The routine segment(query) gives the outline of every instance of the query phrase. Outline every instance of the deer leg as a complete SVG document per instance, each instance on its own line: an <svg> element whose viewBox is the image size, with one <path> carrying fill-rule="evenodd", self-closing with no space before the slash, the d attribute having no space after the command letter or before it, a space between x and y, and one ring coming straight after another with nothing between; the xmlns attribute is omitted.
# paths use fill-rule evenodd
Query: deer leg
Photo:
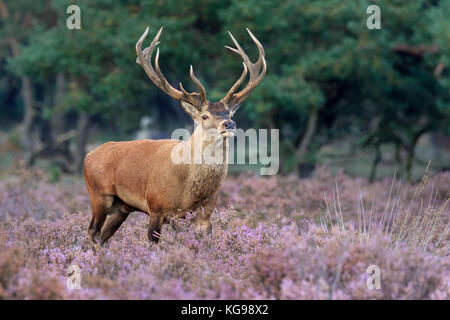
<svg viewBox="0 0 450 320"><path fill-rule="evenodd" d="M210 235L212 231L212 227L211 222L209 217L207 218L201 218L196 220L195 223L195 230L204 234L205 235Z"/></svg>
<svg viewBox="0 0 450 320"><path fill-rule="evenodd" d="M211 220L210 218L213 211L215 207L216 202L216 198L214 198L210 203L206 205L199 211L195 221L195 229L205 235L209 235L212 233L212 229Z"/></svg>
<svg viewBox="0 0 450 320"><path fill-rule="evenodd" d="M109 238L113 236L115 232L119 229L122 224L126 219L128 217L129 213L116 212L107 217L106 221L101 231L100 242L102 246Z"/></svg>
<svg viewBox="0 0 450 320"><path fill-rule="evenodd" d="M148 236L149 240L155 243L158 243L160 236L161 229L162 225L162 219L160 214L157 214L152 212L151 214L150 212L150 220L148 230Z"/></svg>
<svg viewBox="0 0 450 320"><path fill-rule="evenodd" d="M103 195L95 196L91 196L91 201L93 212L93 214L88 230L91 240L95 243L97 243L97 239L99 236L107 215L112 205L114 200L113 196L101 196Z"/></svg>
<svg viewBox="0 0 450 320"><path fill-rule="evenodd" d="M204 222L202 228L203 226L203 230L201 230L205 233L203 234L210 235L212 232L212 227L210 219L208 219L208 220Z"/></svg>
<svg viewBox="0 0 450 320"><path fill-rule="evenodd" d="M117 231L133 209L126 205L126 204L116 197L107 217L105 222L101 230L100 241L102 246L109 238L113 236L116 231Z"/></svg>

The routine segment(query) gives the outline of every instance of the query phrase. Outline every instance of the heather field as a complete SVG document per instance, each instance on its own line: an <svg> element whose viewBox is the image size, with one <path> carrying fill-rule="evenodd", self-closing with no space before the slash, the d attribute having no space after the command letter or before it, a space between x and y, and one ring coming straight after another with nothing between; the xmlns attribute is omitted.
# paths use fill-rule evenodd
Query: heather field
<svg viewBox="0 0 450 320"><path fill-rule="evenodd" d="M56 184L50 183L45 175L35 170L21 172L0 181L0 298L7 299L450 299L449 219L450 171L425 177L421 184L410 185L397 179L388 179L372 184L340 174L333 176L324 169L319 169L311 179L280 177L264 178L249 174L227 178L223 185L218 205L212 216L213 226L212 236L197 235L190 227L190 217L173 221L164 227L159 245L149 243L146 236L147 216L137 212L131 215L114 237L101 249L94 248L88 239L86 230L90 220L90 207L86 189L81 178L65 177ZM372 264L381 269L381 289L369 290L366 283L369 274L365 271ZM81 273L81 289L69 289L67 285L68 267L77 265Z"/></svg>

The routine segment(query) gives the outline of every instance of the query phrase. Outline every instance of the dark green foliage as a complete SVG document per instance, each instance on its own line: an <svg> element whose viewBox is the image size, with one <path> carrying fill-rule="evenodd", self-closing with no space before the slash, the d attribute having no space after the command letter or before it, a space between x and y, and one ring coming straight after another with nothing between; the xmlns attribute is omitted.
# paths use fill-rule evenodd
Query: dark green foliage
<svg viewBox="0 0 450 320"><path fill-rule="evenodd" d="M289 171L303 162L315 162L315 153L325 142L351 135L357 137L355 147L376 147L382 144L393 144L408 156L403 161L407 170L418 139L424 132L435 131L450 133L450 105L449 101L450 73L450 0L379 1L305 0L278 1L260 0L206 0L76 1L81 9L82 30L67 30L66 25L66 7L74 2L67 0L46 1L40 4L27 1L7 1L8 11L32 16L30 24L13 18L0 22L0 66L2 70L0 81L0 109L3 119L19 119L21 105L18 76L29 75L38 91L53 90L56 76L63 72L67 80L67 93L59 104L46 104L43 93L35 95L49 115L68 110L86 111L102 124L119 128L121 133L131 133L138 125L140 117L147 114L154 115L162 128L170 127L170 123L188 119L177 105L155 87L135 61L135 43L148 24L151 39L161 25L165 28L161 38L161 68L171 83L181 81L189 88L194 88L188 79L189 64L193 65L205 86L210 100L221 99L240 74L242 66L240 59L222 47L231 43L226 30L231 31L252 58L256 57L256 49L245 31L248 26L265 46L268 69L266 78L247 100L236 116L241 127L280 128L284 169ZM381 30L369 30L366 26L366 7L375 3L381 7ZM6 38L12 35L18 38L21 46L21 54L14 57L7 48ZM296 156L306 132L308 122L315 122L312 139L306 143L306 153ZM418 56L409 52L414 48L423 48ZM397 50L398 46L406 46L408 50ZM316 112L317 120L309 118Z"/></svg>

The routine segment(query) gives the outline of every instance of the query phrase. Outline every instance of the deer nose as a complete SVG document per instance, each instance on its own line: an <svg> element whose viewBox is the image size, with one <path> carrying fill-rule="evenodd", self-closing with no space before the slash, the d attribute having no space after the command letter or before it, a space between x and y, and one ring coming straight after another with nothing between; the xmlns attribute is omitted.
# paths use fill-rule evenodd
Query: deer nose
<svg viewBox="0 0 450 320"><path fill-rule="evenodd" d="M223 124L225 130L234 130L236 129L236 125L234 121L227 120L229 121L225 121Z"/></svg>

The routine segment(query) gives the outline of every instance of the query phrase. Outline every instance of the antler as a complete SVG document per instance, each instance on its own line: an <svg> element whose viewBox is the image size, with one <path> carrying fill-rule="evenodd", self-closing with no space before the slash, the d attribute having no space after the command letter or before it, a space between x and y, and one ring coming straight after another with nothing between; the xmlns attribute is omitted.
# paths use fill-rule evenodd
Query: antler
<svg viewBox="0 0 450 320"><path fill-rule="evenodd" d="M137 54L136 63L142 66L148 76L156 86L157 86L163 91L172 97L177 100L182 100L187 102L199 109L204 105L208 103L205 89L199 80L194 74L192 64L190 67L190 77L198 88L200 93L195 92L189 93L183 87L181 83L179 84L181 91L171 86L162 73L159 66L159 47L157 50L155 61L155 70L152 66L151 61L153 50L159 44L158 40L164 27L161 27L149 47L148 47L142 51L142 44L147 36L150 27L147 27L143 34L137 42L136 45L136 52Z"/></svg>
<svg viewBox="0 0 450 320"><path fill-rule="evenodd" d="M228 92L226 96L220 101L230 107L236 107L246 99L253 89L257 87L264 77L267 70L264 50L261 44L248 28L246 29L252 39L258 47L259 57L256 63L251 63L247 55L233 36L228 30L228 32L236 47L236 48L225 46L228 49L240 55L243 59L244 69L241 76ZM237 93L234 93L240 86L243 82L247 74L247 70L249 71L250 75L249 81L246 87Z"/></svg>

